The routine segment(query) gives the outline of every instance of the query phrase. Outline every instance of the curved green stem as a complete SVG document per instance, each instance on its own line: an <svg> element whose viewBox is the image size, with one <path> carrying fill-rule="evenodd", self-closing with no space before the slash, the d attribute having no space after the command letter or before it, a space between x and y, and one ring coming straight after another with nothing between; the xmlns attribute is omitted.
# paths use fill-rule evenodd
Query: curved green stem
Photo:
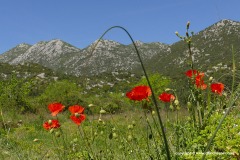
<svg viewBox="0 0 240 160"><path fill-rule="evenodd" d="M145 68L143 64L143 62L140 56L139 51L137 48L136 44L135 44L133 39L129 32L124 28L120 26L114 26L112 27L111 27L105 31L95 44L92 51L90 55L91 56L93 52L102 38L104 37L106 33L115 28L118 28L123 30L128 36L131 40L133 44L136 51L136 53L141 64L141 66L143 70L145 76L148 84L153 94L152 93L152 98L154 103L155 109L157 113L157 115L160 125L163 136L165 146L167 157L168 160L172 159L171 158L168 144L166 136L164 129L164 124L163 126L162 120L160 115L160 111L159 111L157 103L156 98L151 85L147 74Z"/></svg>

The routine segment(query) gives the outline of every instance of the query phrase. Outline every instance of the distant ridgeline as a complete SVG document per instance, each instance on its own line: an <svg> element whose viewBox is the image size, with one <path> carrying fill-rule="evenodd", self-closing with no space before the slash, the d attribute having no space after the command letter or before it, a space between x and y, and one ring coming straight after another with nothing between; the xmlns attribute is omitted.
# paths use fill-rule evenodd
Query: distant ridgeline
<svg viewBox="0 0 240 160"><path fill-rule="evenodd" d="M33 45L25 44L21 44L0 55L0 62L10 64L17 68L19 65L15 64L36 63L52 70L63 72L69 75L80 76L90 76L102 73L110 73L116 71L124 71L142 74L142 70L134 49L133 45L124 45L114 41L108 40L101 40L95 49L93 53L91 53L94 45L97 41L83 49L77 48L59 39L48 41L42 41ZM222 20L193 35L192 43L193 45L192 49L194 61L194 67L210 75L220 72L230 72L232 69L232 46L237 60L239 59L240 45L240 22L237 22L229 20ZM135 41L139 50L145 66L149 72L158 72L163 75L175 78L182 74L189 68L188 64L189 58L188 49L185 43L182 41L169 45L157 42L149 43L143 43L139 41ZM240 61L235 62L238 68ZM5 64L7 68L12 67ZM4 71L4 67L0 69Z"/></svg>

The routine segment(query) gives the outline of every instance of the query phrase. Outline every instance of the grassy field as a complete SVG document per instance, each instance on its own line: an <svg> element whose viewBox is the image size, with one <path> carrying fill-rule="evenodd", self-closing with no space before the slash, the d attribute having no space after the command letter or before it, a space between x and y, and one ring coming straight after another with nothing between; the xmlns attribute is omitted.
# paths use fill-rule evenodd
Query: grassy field
<svg viewBox="0 0 240 160"><path fill-rule="evenodd" d="M43 116L33 114L25 115L6 115L2 115L6 123L5 128L2 126L0 142L1 146L0 158L5 159L92 159L166 159L164 145L158 123L155 123L157 120L156 114L149 112L145 114L142 108L134 107L134 110L112 115L107 113L105 114L87 115L86 119L79 127L69 119L70 114L65 112L59 114L58 118L61 123L61 130L57 129L51 133L43 129L44 120L51 119L51 116L46 114ZM171 153L173 159L191 159L195 156L186 153L196 152L197 148L201 148L201 146L196 146L194 142L200 141L206 143L209 136L199 134L201 139L188 123L190 118L187 110L183 109L180 111L171 111L161 110L161 114L163 121ZM227 128L223 128L216 138L222 138L214 143L222 144L214 144L215 148L222 145L227 144L231 146L232 141L238 141L232 137L228 137L239 131L239 121L239 113L240 108L238 107L228 116L235 119L225 121L230 129L236 127L236 131L226 131ZM213 159L234 159L234 156L230 152L231 148L223 150L211 149ZM199 160L202 155L196 155L195 158ZM215 120L219 120L221 117L215 115ZM217 121L211 126L216 128ZM198 149L197 152L202 152L202 150ZM221 134L221 132L227 133L229 134ZM221 156L220 152L224 153Z"/></svg>

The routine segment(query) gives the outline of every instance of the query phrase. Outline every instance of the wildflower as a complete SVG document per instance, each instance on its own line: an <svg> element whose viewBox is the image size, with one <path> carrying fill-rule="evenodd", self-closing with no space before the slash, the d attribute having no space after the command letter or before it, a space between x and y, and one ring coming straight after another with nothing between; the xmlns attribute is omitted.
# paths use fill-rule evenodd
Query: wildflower
<svg viewBox="0 0 240 160"><path fill-rule="evenodd" d="M50 110L52 116L55 116L64 109L65 105L64 107L61 103L55 102L57 103L52 103L48 105L48 109Z"/></svg>
<svg viewBox="0 0 240 160"><path fill-rule="evenodd" d="M86 115L82 114L78 117L77 117L74 115L70 116L71 120L78 125L80 125L82 121L84 121L86 117L84 116Z"/></svg>
<svg viewBox="0 0 240 160"><path fill-rule="evenodd" d="M207 86L204 82L203 77L204 77L204 73L202 72L200 72L196 70L187 70L189 71L185 72L185 75L190 78L194 77L195 79L195 83L198 89L199 88L203 90L207 88Z"/></svg>
<svg viewBox="0 0 240 160"><path fill-rule="evenodd" d="M54 128L59 128L60 126L59 122L57 121L59 120L50 120L46 122L43 124L43 126L46 130L50 130ZM49 123L50 122L52 123Z"/></svg>
<svg viewBox="0 0 240 160"><path fill-rule="evenodd" d="M80 125L82 121L84 121L86 117L83 113L84 112L84 108L83 107L78 105L73 105L75 106L71 106L70 105L69 110L72 114L70 117L72 121L78 125Z"/></svg>
<svg viewBox="0 0 240 160"><path fill-rule="evenodd" d="M200 72L200 74L199 72L195 78L195 82L198 89L199 88L203 90L207 88L207 86L208 85L204 84L203 76L204 78L204 73Z"/></svg>
<svg viewBox="0 0 240 160"><path fill-rule="evenodd" d="M185 72L185 75L190 78L192 78L194 74L194 76L196 76L198 72L197 70L187 70L189 71Z"/></svg>
<svg viewBox="0 0 240 160"><path fill-rule="evenodd" d="M223 90L224 88L224 84L220 83L212 83L211 86L211 91L214 93L218 93L216 94L222 95Z"/></svg>
<svg viewBox="0 0 240 160"><path fill-rule="evenodd" d="M164 92L160 95L159 94L159 99L164 102L170 102L174 100L175 100L175 96L171 94Z"/></svg>
<svg viewBox="0 0 240 160"><path fill-rule="evenodd" d="M78 105L73 105L75 106L70 106L69 109L69 111L73 114L77 113L82 114L84 112L84 108L83 107Z"/></svg>
<svg viewBox="0 0 240 160"><path fill-rule="evenodd" d="M152 93L150 87L146 86L138 86L134 88L131 90L132 91L126 93L126 96L131 100L133 100L140 101L144 99L148 100L148 97L151 96Z"/></svg>

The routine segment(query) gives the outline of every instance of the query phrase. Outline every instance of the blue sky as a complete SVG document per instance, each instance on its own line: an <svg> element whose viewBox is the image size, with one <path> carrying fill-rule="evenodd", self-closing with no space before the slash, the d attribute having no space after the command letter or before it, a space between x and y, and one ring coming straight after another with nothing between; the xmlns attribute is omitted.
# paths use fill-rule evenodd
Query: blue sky
<svg viewBox="0 0 240 160"><path fill-rule="evenodd" d="M145 42L159 42L171 44L179 40L174 33L178 30L180 34L185 32L185 26L188 20L191 22L191 30L197 32L222 19L228 19L240 21L240 0L117 0L42 0L0 0L0 54L12 48L21 43L35 44L40 41L48 41L54 39L60 39L69 43L79 48L84 48L99 38L104 31L110 27L115 25L119 25L126 28L135 40L139 40ZM130 41L124 32L120 30L114 29L103 38L117 41L124 44L129 44Z"/></svg>

